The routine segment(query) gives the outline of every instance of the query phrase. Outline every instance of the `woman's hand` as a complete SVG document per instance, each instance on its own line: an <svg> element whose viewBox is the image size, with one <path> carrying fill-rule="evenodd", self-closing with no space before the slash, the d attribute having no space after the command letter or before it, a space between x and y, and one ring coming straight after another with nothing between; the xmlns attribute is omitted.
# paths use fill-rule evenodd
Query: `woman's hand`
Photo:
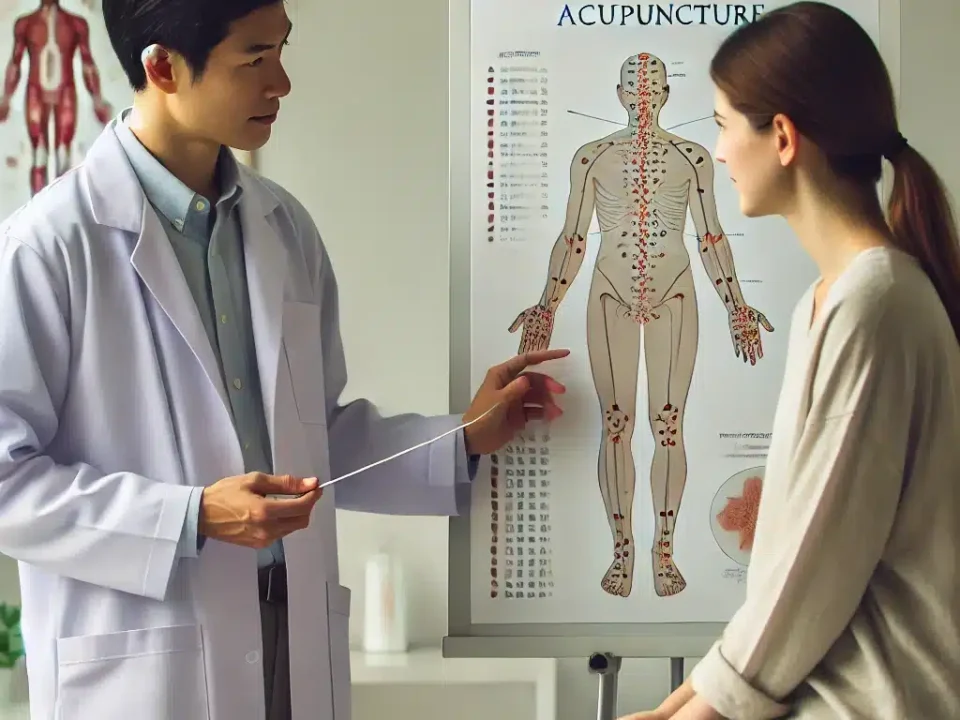
<svg viewBox="0 0 960 720"><path fill-rule="evenodd" d="M681 709L670 718L670 720L724 720L723 716L698 695L694 695Z"/></svg>

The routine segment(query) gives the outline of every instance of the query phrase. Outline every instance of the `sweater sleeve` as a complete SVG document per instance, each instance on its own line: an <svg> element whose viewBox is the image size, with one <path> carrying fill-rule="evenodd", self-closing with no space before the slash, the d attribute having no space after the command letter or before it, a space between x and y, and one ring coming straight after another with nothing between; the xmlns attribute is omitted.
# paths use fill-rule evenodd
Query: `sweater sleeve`
<svg viewBox="0 0 960 720"><path fill-rule="evenodd" d="M762 720L781 716L790 709L783 702L820 662L848 624L857 609L883 553L896 515L903 480L916 377L906 341L893 312L866 312L844 308L829 319L810 367L815 367L808 414L798 420L797 438L784 474L766 478L745 603L729 623L723 635L695 669L691 677L695 690L723 716L743 720Z"/></svg>

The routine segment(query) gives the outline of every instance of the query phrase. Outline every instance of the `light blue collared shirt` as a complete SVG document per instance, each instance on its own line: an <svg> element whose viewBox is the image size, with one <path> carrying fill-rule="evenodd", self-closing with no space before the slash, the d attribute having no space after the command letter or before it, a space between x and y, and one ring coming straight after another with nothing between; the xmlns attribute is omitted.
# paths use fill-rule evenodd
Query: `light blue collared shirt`
<svg viewBox="0 0 960 720"><path fill-rule="evenodd" d="M220 198L215 202L189 189L150 153L126 125L127 112L116 125L116 133L148 200L156 211L178 259L196 304L219 365L222 378L229 397L234 424L241 445L246 472L273 473L270 444L261 392L247 287L239 204L243 189L238 183L239 172L233 154L225 147L219 157L217 169ZM197 557L205 539L197 536L202 487L197 487L192 496L179 548L180 557ZM282 541L258 552L258 563L261 567L284 562Z"/></svg>

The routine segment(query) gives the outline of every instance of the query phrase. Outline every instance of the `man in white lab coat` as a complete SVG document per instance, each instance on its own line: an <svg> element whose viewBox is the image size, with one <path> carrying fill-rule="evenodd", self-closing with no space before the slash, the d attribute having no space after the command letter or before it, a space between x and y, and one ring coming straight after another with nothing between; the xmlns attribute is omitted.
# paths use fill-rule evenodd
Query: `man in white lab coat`
<svg viewBox="0 0 960 720"><path fill-rule="evenodd" d="M497 449L531 418L559 414L551 396L564 388L526 366L565 355L558 351L516 358L492 369L465 417L380 417L369 402L338 403L346 381L334 272L314 224L301 205L280 187L237 164L225 146L251 150L263 145L290 84L280 59L291 25L278 0L102 0L111 43L137 94L133 110L122 113L90 148L83 164L41 192L0 227L0 551L19 560L32 720L350 720L348 635L349 591L339 584L334 507L389 513L454 514L457 494L470 480L470 458ZM316 484L447 432L445 438L320 492ZM463 420L477 420L464 431L455 431Z"/></svg>

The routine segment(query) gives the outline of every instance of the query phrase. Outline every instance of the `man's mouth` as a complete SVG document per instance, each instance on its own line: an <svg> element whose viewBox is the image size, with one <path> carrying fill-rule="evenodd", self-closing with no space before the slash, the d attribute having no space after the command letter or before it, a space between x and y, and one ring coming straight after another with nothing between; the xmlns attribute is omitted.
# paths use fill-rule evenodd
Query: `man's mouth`
<svg viewBox="0 0 960 720"><path fill-rule="evenodd" d="M251 119L255 122L268 125L276 121L278 114L276 112L268 115L256 116Z"/></svg>

